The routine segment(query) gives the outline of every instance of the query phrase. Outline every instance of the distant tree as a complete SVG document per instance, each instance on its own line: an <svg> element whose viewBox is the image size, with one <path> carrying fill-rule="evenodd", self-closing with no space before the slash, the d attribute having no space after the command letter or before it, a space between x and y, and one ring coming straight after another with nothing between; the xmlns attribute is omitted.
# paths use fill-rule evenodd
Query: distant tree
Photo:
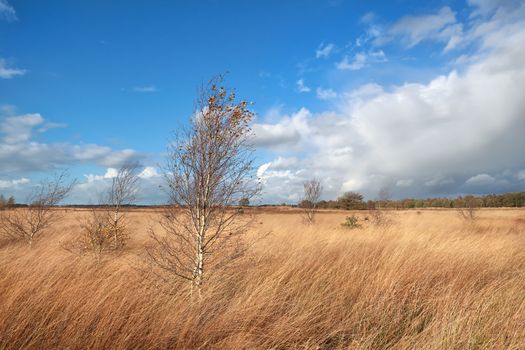
<svg viewBox="0 0 525 350"><path fill-rule="evenodd" d="M379 190L377 198L377 203L376 208L378 209L385 208L387 207L391 197L391 192L389 188L387 187L383 187Z"/></svg>
<svg viewBox="0 0 525 350"><path fill-rule="evenodd" d="M337 199L338 206L343 209L349 210L356 209L362 209L366 207L365 203L363 201L364 196L357 192L349 191L350 192L346 192L341 196Z"/></svg>
<svg viewBox="0 0 525 350"><path fill-rule="evenodd" d="M93 208L88 216L81 218L79 222L81 229L80 235L75 236L72 240L62 243L62 247L70 252L82 254L91 251L99 261L104 251L123 249L129 237L129 232L125 212L123 212L123 206L132 204L135 201L138 190L138 171L140 167L139 163L131 162L121 166L117 172L116 176L112 178L111 186L102 197L100 203L100 208Z"/></svg>
<svg viewBox="0 0 525 350"><path fill-rule="evenodd" d="M305 216L308 223L311 224L314 222L315 216L322 191L322 186L319 180L315 179L311 179L303 183L304 192L303 199L299 205L304 209Z"/></svg>
<svg viewBox="0 0 525 350"><path fill-rule="evenodd" d="M11 207L15 206L16 203L15 200L14 196L10 196L7 201L7 207Z"/></svg>
<svg viewBox="0 0 525 350"><path fill-rule="evenodd" d="M116 175L112 180L112 184L107 196L107 203L111 208L108 219L111 228L113 240L113 248L118 249L124 246L128 236L124 213L122 211L122 206L134 203L138 189L138 171L141 166L137 163L134 162L130 163L126 163L120 167Z"/></svg>
<svg viewBox="0 0 525 350"><path fill-rule="evenodd" d="M239 200L239 206L244 207L248 207L250 205L250 201L249 198L244 197Z"/></svg>
<svg viewBox="0 0 525 350"><path fill-rule="evenodd" d="M36 188L33 191L28 198L28 207L23 209L6 211L2 212L0 231L4 236L14 239L26 240L31 247L34 240L41 236L54 223L61 218L61 213L53 207L62 201L71 191L76 181L66 182L67 176L66 171L60 174L55 176L53 179L45 180Z"/></svg>
<svg viewBox="0 0 525 350"><path fill-rule="evenodd" d="M461 202L461 206L456 209L459 216L463 219L471 221L475 221L478 217L478 210L480 206L480 201L479 199L469 195L464 197Z"/></svg>
<svg viewBox="0 0 525 350"><path fill-rule="evenodd" d="M385 210L389 205L393 205L393 207L397 207L397 203L391 203L390 199L391 195L391 191L387 187L383 187L378 193L376 203L373 207L369 207L370 220L373 225L380 227L384 227L389 226L392 222L389 212Z"/></svg>

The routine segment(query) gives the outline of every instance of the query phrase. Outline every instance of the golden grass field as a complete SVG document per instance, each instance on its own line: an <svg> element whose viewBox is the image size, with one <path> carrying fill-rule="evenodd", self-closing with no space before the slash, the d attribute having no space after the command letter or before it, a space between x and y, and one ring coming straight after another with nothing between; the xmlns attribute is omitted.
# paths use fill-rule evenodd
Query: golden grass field
<svg viewBox="0 0 525 350"><path fill-rule="evenodd" d="M148 210L128 212L133 233L127 249L120 255L107 255L99 264L91 255L77 256L61 248L60 242L74 237L79 231L78 218L86 212L69 210L64 219L30 248L26 243L0 245L0 349L156 349L460 349L525 349L525 209L482 210L476 223L463 222L454 210L415 210L391 212L394 224L382 229L367 223L362 229L349 230L340 226L348 212L321 212L314 226L305 225L298 211L283 210L253 210L256 216L250 237L265 237L256 241L245 258L232 268L212 275L205 286L200 300L190 300L181 281L180 292L166 293L136 268L148 240L147 227L156 221L156 212ZM362 218L367 212L357 212Z"/></svg>

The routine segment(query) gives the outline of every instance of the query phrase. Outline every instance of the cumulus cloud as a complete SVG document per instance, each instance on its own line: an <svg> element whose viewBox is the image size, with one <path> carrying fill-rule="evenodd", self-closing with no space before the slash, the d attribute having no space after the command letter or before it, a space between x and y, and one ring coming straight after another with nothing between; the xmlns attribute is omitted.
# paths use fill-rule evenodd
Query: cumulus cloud
<svg viewBox="0 0 525 350"><path fill-rule="evenodd" d="M471 177L465 182L467 185L480 186L488 185L492 184L496 181L495 178L487 174L479 174L472 177Z"/></svg>
<svg viewBox="0 0 525 350"><path fill-rule="evenodd" d="M392 186L394 196L454 195L474 191L481 193L521 190L523 185L521 172L525 167L523 152L525 145L525 103L522 91L525 84L525 7L520 7L502 19L500 11L479 25L486 29L478 31L478 51L472 53L472 59L460 71L452 70L447 74L436 76L427 83L408 83L387 88L376 84L368 84L352 91L339 93L340 103L336 111L314 114L303 108L300 113L309 117L300 119L300 128L296 127L289 115L271 124L258 124L258 128L268 132L263 136L267 141L273 138L287 140L297 152L288 155L298 158L288 166L277 168L278 159L266 163L261 172L268 200L276 202L290 200L302 191L300 185L307 178L316 177L323 180L326 198L335 197L345 190L354 189L361 191L370 198L376 196L379 189L386 185ZM284 187L297 192L293 195L283 193Z"/></svg>
<svg viewBox="0 0 525 350"><path fill-rule="evenodd" d="M104 200L104 195L111 186L112 179L117 176L118 170L110 167L106 169L104 173L94 174L84 174L84 180L77 184L74 188L70 196L67 200L68 203L82 203L97 204ZM160 189L163 184L163 180L157 169L152 166L145 166L139 174L138 189L136 199L136 204L162 204L166 202L167 198L165 192Z"/></svg>
<svg viewBox="0 0 525 350"><path fill-rule="evenodd" d="M304 108L302 108L297 112L289 116L282 116L280 122L276 124L255 123L252 128L254 136L254 145L257 147L275 149L285 149L294 148L309 131L308 120L311 116L311 112Z"/></svg>
<svg viewBox="0 0 525 350"><path fill-rule="evenodd" d="M156 178L154 177L159 177L160 175L155 167L150 166L146 166L139 175L140 178L147 179Z"/></svg>
<svg viewBox="0 0 525 350"><path fill-rule="evenodd" d="M26 178L18 178L20 179L5 180L1 180L0 178L0 189L6 189L16 187L20 185L24 185L30 183L30 180Z"/></svg>
<svg viewBox="0 0 525 350"><path fill-rule="evenodd" d="M0 174L41 171L51 170L58 167L80 164L97 164L109 167L114 167L139 156L135 150L127 149L116 151L109 147L95 144L74 144L57 142L53 143L42 143L35 138L36 134L42 134L53 128L65 126L59 123L49 123L38 113L16 115L0 118L0 161L1 167Z"/></svg>
<svg viewBox="0 0 525 350"><path fill-rule="evenodd" d="M7 144L14 144L23 142L27 141L31 138L33 130L36 126L44 124L44 120L40 114L36 113L34 114L29 114L17 116L9 117L5 118L0 125L0 130L4 135L2 141Z"/></svg>
<svg viewBox="0 0 525 350"><path fill-rule="evenodd" d="M0 78L5 79L10 79L16 76L20 76L26 74L27 70L16 68L10 67L5 59L0 58ZM2 6L2 4L0 1L0 6Z"/></svg>

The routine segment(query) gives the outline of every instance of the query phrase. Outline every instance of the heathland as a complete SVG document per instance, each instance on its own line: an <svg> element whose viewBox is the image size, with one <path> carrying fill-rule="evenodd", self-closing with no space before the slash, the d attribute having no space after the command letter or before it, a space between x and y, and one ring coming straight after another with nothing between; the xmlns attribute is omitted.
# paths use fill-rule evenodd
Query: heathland
<svg viewBox="0 0 525 350"><path fill-rule="evenodd" d="M79 219L90 212L76 209L66 210L64 218L30 246L22 242L2 242L0 249L0 349L33 349L152 349L156 348L277 349L525 349L525 209L482 209L475 220L462 219L455 210L419 210L387 211L387 220L380 225L374 224L367 211L320 211L313 224L306 224L299 210L277 209L247 209L244 215L254 217L246 238L250 245L244 256L226 267L211 271L199 297L188 297L186 281L160 281L148 275L142 264L150 225L158 231L158 213L153 210L132 210L128 212L130 238L126 247L118 253L108 252L99 260L89 253L78 255L63 248L63 244L80 233ZM347 217L355 214L361 227L351 228L341 225Z"/></svg>

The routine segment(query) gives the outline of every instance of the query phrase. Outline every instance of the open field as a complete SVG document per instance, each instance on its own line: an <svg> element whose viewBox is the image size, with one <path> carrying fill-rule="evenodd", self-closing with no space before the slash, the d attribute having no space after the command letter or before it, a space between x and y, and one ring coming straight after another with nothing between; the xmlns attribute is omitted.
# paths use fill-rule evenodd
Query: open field
<svg viewBox="0 0 525 350"><path fill-rule="evenodd" d="M147 228L156 222L156 213L148 210L132 211L129 215L133 232L128 248L120 255L106 255L100 264L91 255L77 256L61 248L60 243L79 233L78 219L85 211L69 210L64 220L30 247L25 244L5 244L0 247L0 349L40 349L60 348L75 349L215 348L220 349L254 348L299 349L525 349L525 209L481 210L479 219L472 223L463 220L452 210L419 210L391 212L392 224L386 227L377 227L365 222L363 228L351 230L340 226L349 212L321 212L313 226L305 225L297 210L253 210L255 218L249 237L260 237L234 269L215 272L205 286L201 300L190 301L182 282L174 282L175 289L169 294L162 291L137 268L148 239ZM357 212L362 219L368 213Z"/></svg>

